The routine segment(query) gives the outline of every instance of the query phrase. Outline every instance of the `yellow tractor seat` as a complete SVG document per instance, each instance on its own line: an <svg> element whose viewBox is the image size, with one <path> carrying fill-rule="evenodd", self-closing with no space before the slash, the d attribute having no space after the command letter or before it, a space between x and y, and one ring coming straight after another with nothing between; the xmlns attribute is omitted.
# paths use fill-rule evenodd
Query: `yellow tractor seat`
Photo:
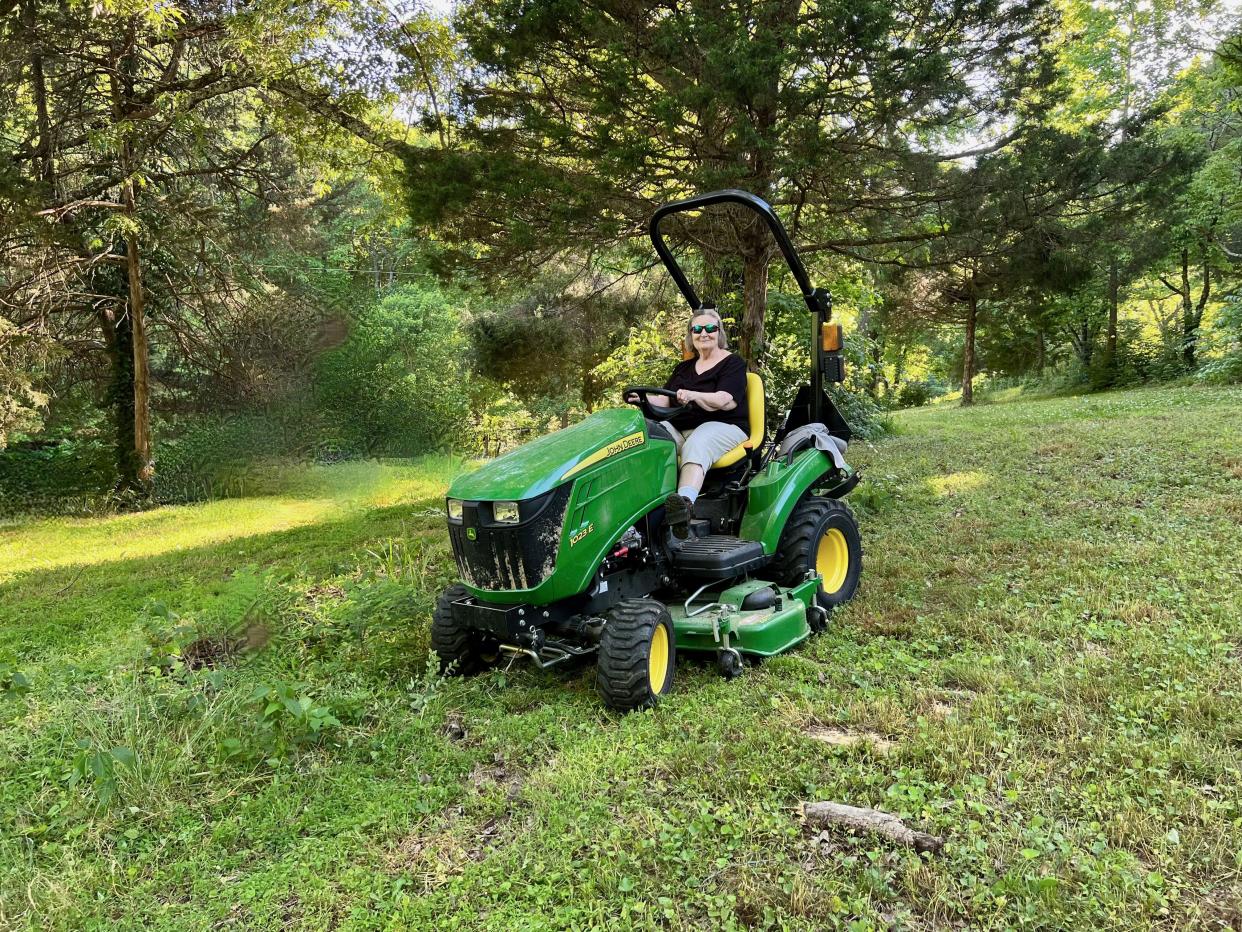
<svg viewBox="0 0 1242 932"><path fill-rule="evenodd" d="M749 426L749 437L741 444L721 457L711 465L710 469L719 469L734 465L747 455L748 451L758 449L763 443L765 432L765 401L763 384L759 375L753 372L747 372L747 399Z"/></svg>

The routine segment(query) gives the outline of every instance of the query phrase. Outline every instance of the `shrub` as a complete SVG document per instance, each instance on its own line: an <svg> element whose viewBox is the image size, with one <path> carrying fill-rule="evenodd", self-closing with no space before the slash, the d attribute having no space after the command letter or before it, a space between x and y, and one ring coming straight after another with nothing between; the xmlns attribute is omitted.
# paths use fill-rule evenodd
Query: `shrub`
<svg viewBox="0 0 1242 932"><path fill-rule="evenodd" d="M394 291L377 304L356 311L346 342L320 358L315 377L316 401L324 417L335 426L333 436L320 438L334 454L407 456L431 451L464 431L469 415L469 382L466 361L467 344L460 328L460 302L434 287L410 286Z"/></svg>
<svg viewBox="0 0 1242 932"><path fill-rule="evenodd" d="M118 767L133 768L137 762L137 757L131 749L120 746L108 748L99 747L91 739L79 739L77 743L77 752L66 775L66 783L72 789L81 783L93 789L100 809L107 809L116 801L118 794Z"/></svg>
<svg viewBox="0 0 1242 932"><path fill-rule="evenodd" d="M38 509L47 510L77 510L77 506L105 495L113 488L116 480L113 447L98 440L63 440L48 442L29 442L16 444L0 452L0 514Z"/></svg>
<svg viewBox="0 0 1242 932"><path fill-rule="evenodd" d="M908 381L901 386L896 396L896 406L900 408L920 407L927 404L934 396L941 393L930 381Z"/></svg>
<svg viewBox="0 0 1242 932"><path fill-rule="evenodd" d="M253 494L262 490L262 472L256 468L256 463L281 457L296 457L310 450L311 439L304 431L300 435L291 433L284 420L265 413L249 413L200 419L180 426L180 433L157 435L155 489L157 500L163 503L181 502Z"/></svg>
<svg viewBox="0 0 1242 932"><path fill-rule="evenodd" d="M1236 296L1229 297L1219 314L1212 332L1212 342L1221 349L1221 356L1206 361L1197 374L1197 378L1205 382L1221 384L1242 382L1242 297Z"/></svg>
<svg viewBox="0 0 1242 932"><path fill-rule="evenodd" d="M49 396L36 390L34 385L40 373L45 370L51 351L51 341L46 336L21 331L4 317L0 317L0 451L4 450L12 433L37 430L42 422L43 413L47 406Z"/></svg>
<svg viewBox="0 0 1242 932"><path fill-rule="evenodd" d="M31 688L30 678L23 672L8 664L0 664L0 699L10 699L20 697L29 692Z"/></svg>

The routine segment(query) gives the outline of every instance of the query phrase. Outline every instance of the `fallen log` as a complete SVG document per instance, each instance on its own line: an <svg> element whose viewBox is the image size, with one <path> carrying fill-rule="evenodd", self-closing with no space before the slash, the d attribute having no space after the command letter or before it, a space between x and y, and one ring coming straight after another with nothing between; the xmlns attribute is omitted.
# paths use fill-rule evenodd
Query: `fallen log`
<svg viewBox="0 0 1242 932"><path fill-rule="evenodd" d="M880 834L903 845L909 846L920 852L936 853L945 845L945 839L912 829L896 816L877 810L824 801L803 804L803 814L806 819L815 823L841 825L856 831Z"/></svg>

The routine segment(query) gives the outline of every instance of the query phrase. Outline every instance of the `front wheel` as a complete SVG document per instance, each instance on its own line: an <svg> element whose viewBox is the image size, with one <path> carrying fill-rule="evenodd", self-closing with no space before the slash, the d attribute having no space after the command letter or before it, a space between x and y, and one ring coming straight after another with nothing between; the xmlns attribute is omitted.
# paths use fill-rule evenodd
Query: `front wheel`
<svg viewBox="0 0 1242 932"><path fill-rule="evenodd" d="M444 675L468 675L482 671L496 662L499 656L499 647L494 639L477 631L460 626L452 617L451 603L470 595L463 585L452 585L438 597L433 613L431 631L431 647L440 659L440 672Z"/></svg>
<svg viewBox="0 0 1242 932"><path fill-rule="evenodd" d="M603 699L610 708L623 712L655 705L661 696L672 690L676 651L673 625L666 607L660 602L649 599L632 599L621 602L606 613L606 619L599 645L597 663L597 685Z"/></svg>
<svg viewBox="0 0 1242 932"><path fill-rule="evenodd" d="M839 500L807 495L795 507L782 534L772 566L775 579L785 586L794 586L806 579L808 571L814 571L820 578L820 587L816 595L816 603L825 610L848 602L857 592L862 568L862 542L857 522L849 507Z"/></svg>

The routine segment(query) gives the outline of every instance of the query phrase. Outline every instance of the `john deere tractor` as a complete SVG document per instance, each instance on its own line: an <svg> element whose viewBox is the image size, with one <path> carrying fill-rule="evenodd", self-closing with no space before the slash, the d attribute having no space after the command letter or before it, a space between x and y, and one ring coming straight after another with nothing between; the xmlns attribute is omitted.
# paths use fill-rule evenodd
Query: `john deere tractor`
<svg viewBox="0 0 1242 932"><path fill-rule="evenodd" d="M644 385L625 389L639 398L633 407L602 410L576 424L510 451L452 482L446 502L450 540L462 581L441 593L433 614L432 643L445 672L470 675L507 656L522 655L543 669L594 655L599 690L608 706L621 711L651 706L672 689L677 651L713 652L721 675L731 679L743 670L743 657L763 658L789 650L826 625L829 611L854 596L861 572L862 548L856 519L841 500L857 483L860 475L831 456L831 438L847 442L851 432L823 390L823 383L843 380L841 327L831 323L831 300L826 290L814 288L778 217L766 202L744 191L724 190L665 205L656 211L649 225L654 248L693 311L704 307L660 232L661 221L675 213L729 203L754 210L769 228L800 289L814 325L810 376L772 438L766 433L763 384L755 373L748 374L749 439L712 465L696 504L688 540L676 539L664 521L663 502L678 485L677 449L663 423L683 409L650 404L650 396L671 393Z"/></svg>

